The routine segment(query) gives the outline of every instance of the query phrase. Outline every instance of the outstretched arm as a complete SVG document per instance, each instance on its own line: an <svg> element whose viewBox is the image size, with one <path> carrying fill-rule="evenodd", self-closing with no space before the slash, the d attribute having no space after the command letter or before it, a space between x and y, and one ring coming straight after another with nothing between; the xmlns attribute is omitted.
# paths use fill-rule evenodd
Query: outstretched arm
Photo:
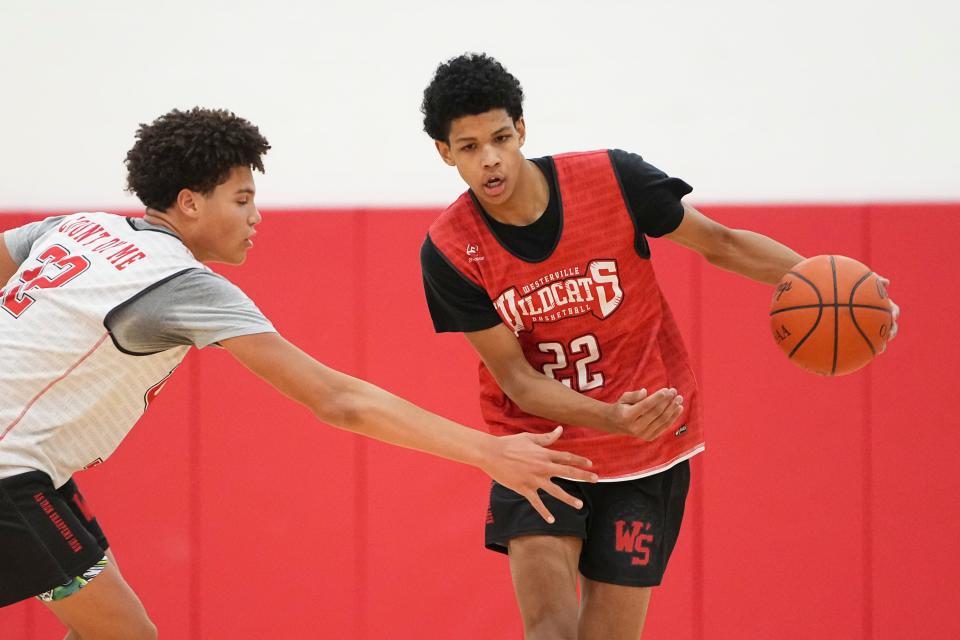
<svg viewBox="0 0 960 640"><path fill-rule="evenodd" d="M592 463L580 456L544 448L557 440L561 431L541 435L525 434L498 438L432 414L376 386L323 365L276 333L260 333L223 340L221 344L239 361L286 396L309 408L321 420L337 427L390 443L479 467L498 482L524 496L547 521L554 521L537 493L538 488L577 509L582 505L551 481L552 477L560 476L583 481L596 481L596 475L584 469Z"/></svg>
<svg viewBox="0 0 960 640"><path fill-rule="evenodd" d="M804 257L779 242L753 231L729 228L709 218L684 202L684 217L678 228L665 237L702 255L712 264L721 268L767 284L776 284L790 268L802 261Z"/></svg>
<svg viewBox="0 0 960 640"><path fill-rule="evenodd" d="M786 272L805 258L782 244L768 237L748 230L730 229L712 220L684 202L684 217L677 229L665 237L703 255L711 264L761 282L773 285L777 284ZM893 320L890 336L891 341L898 332L899 306L891 300ZM881 277L881 281L888 286L889 280Z"/></svg>

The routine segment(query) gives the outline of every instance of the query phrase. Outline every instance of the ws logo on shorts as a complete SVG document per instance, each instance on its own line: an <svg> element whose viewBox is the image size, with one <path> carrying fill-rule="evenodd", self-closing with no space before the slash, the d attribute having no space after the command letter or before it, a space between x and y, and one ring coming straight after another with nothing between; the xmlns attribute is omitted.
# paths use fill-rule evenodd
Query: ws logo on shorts
<svg viewBox="0 0 960 640"><path fill-rule="evenodd" d="M650 560L650 549L648 545L654 541L654 535L647 533L651 528L651 522L633 521L629 523L623 520L617 520L616 528L615 551L631 554L631 564L638 566L647 566Z"/></svg>

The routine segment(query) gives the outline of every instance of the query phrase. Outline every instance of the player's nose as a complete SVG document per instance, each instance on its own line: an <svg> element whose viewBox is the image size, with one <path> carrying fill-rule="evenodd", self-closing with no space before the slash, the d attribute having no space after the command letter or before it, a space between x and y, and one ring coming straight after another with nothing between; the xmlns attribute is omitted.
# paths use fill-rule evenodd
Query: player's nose
<svg viewBox="0 0 960 640"><path fill-rule="evenodd" d="M500 156L496 149L491 145L484 145L481 158L484 168L492 168L498 166L500 163Z"/></svg>

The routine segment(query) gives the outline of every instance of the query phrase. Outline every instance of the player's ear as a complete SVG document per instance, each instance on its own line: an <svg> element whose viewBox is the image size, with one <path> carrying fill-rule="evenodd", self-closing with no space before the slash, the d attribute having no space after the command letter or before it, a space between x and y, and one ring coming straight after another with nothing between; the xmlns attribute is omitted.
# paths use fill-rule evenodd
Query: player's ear
<svg viewBox="0 0 960 640"><path fill-rule="evenodd" d="M515 127L518 133L519 145L522 147L525 141L525 122L522 116L515 122Z"/></svg>
<svg viewBox="0 0 960 640"><path fill-rule="evenodd" d="M436 148L443 161L450 166L455 166L455 162L451 154L451 150L449 144L445 142L437 140L435 143Z"/></svg>
<svg viewBox="0 0 960 640"><path fill-rule="evenodd" d="M183 188L177 195L176 203L178 211L189 218L196 218L198 217L201 204L199 194L189 189Z"/></svg>

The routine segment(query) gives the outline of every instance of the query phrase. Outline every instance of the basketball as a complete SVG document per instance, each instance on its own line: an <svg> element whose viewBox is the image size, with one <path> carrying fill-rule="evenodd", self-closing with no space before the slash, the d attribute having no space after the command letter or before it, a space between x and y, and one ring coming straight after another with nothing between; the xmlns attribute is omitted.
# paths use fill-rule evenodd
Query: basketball
<svg viewBox="0 0 960 640"><path fill-rule="evenodd" d="M836 255L821 255L804 260L792 268L777 285L770 310L771 328L775 342L790 360L806 370L822 375L835 376L849 374L863 367L884 350L893 320L891 305L881 279L865 265L848 257Z"/></svg>

